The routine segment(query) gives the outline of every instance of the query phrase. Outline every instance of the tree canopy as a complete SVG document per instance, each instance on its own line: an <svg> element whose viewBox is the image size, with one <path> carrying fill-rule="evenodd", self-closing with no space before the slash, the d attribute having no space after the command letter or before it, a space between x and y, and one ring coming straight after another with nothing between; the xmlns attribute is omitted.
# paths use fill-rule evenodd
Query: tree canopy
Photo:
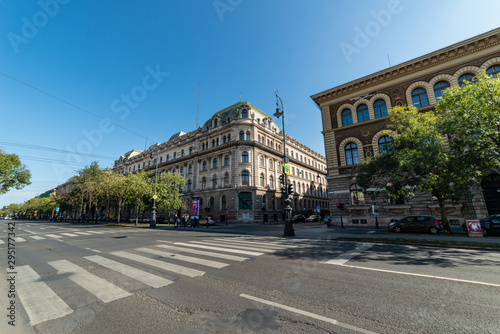
<svg viewBox="0 0 500 334"><path fill-rule="evenodd" d="M31 184L31 173L24 164L22 164L19 158L16 154L6 154L4 151L0 150L0 195L5 193L13 188L17 189L21 189L25 186Z"/></svg>

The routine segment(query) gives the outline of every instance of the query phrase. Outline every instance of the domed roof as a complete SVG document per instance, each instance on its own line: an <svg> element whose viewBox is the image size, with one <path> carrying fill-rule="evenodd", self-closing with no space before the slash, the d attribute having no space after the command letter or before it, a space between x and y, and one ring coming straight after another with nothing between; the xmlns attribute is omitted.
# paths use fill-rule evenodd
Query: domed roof
<svg viewBox="0 0 500 334"><path fill-rule="evenodd" d="M220 117L220 124L225 124L236 118L241 118L241 115L246 109L248 114L247 117L250 118L254 118L262 120L269 117L269 116L251 104L247 102L239 102L228 107L222 110L217 112L208 120L204 123L202 127L202 131L206 131L212 127L212 121L216 116ZM279 130L279 127L272 121L275 127ZM251 115L254 114L254 116Z"/></svg>

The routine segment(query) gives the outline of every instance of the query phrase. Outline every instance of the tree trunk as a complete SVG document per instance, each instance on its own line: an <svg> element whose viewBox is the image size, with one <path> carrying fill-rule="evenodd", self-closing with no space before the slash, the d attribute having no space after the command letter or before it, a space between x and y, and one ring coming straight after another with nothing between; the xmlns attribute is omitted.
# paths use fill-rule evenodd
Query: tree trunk
<svg viewBox="0 0 500 334"><path fill-rule="evenodd" d="M447 216L445 208L445 204L443 199L439 199L438 197L438 199L442 221L443 225L444 233L448 235L452 234L451 230Z"/></svg>
<svg viewBox="0 0 500 334"><path fill-rule="evenodd" d="M139 211L139 207L141 206L137 205L136 204L136 208L135 212L136 210L136 215L135 224L136 226L138 225Z"/></svg>

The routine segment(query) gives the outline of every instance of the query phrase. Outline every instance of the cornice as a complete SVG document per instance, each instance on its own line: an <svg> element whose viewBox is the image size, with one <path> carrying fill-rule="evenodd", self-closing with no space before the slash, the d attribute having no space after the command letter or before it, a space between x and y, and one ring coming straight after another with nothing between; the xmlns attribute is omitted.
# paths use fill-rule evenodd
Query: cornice
<svg viewBox="0 0 500 334"><path fill-rule="evenodd" d="M380 71L319 93L311 96L311 97L318 106L321 106L324 102L338 98L361 89L363 90L400 78L406 77L412 74L461 58L471 54L477 53L496 46L500 45L500 27L485 33L430 53L403 63Z"/></svg>

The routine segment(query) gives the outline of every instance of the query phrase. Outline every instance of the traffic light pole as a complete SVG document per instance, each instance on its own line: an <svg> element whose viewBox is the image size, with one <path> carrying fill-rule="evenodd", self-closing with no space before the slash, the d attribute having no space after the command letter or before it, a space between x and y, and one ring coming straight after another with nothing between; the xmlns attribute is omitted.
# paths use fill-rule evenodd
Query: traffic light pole
<svg viewBox="0 0 500 334"><path fill-rule="evenodd" d="M293 225L291 219L292 214L291 201L289 197L291 188L288 179L288 174L284 172L284 190L283 197L284 195L285 215L285 219L284 236L294 236L294 230ZM283 135L283 147L284 151L283 162L283 171L285 171L285 164L288 164L289 160L286 153L286 137L285 130L284 109L282 101L278 95L276 90L275 92L276 98L276 113L273 115L278 118L282 117Z"/></svg>

